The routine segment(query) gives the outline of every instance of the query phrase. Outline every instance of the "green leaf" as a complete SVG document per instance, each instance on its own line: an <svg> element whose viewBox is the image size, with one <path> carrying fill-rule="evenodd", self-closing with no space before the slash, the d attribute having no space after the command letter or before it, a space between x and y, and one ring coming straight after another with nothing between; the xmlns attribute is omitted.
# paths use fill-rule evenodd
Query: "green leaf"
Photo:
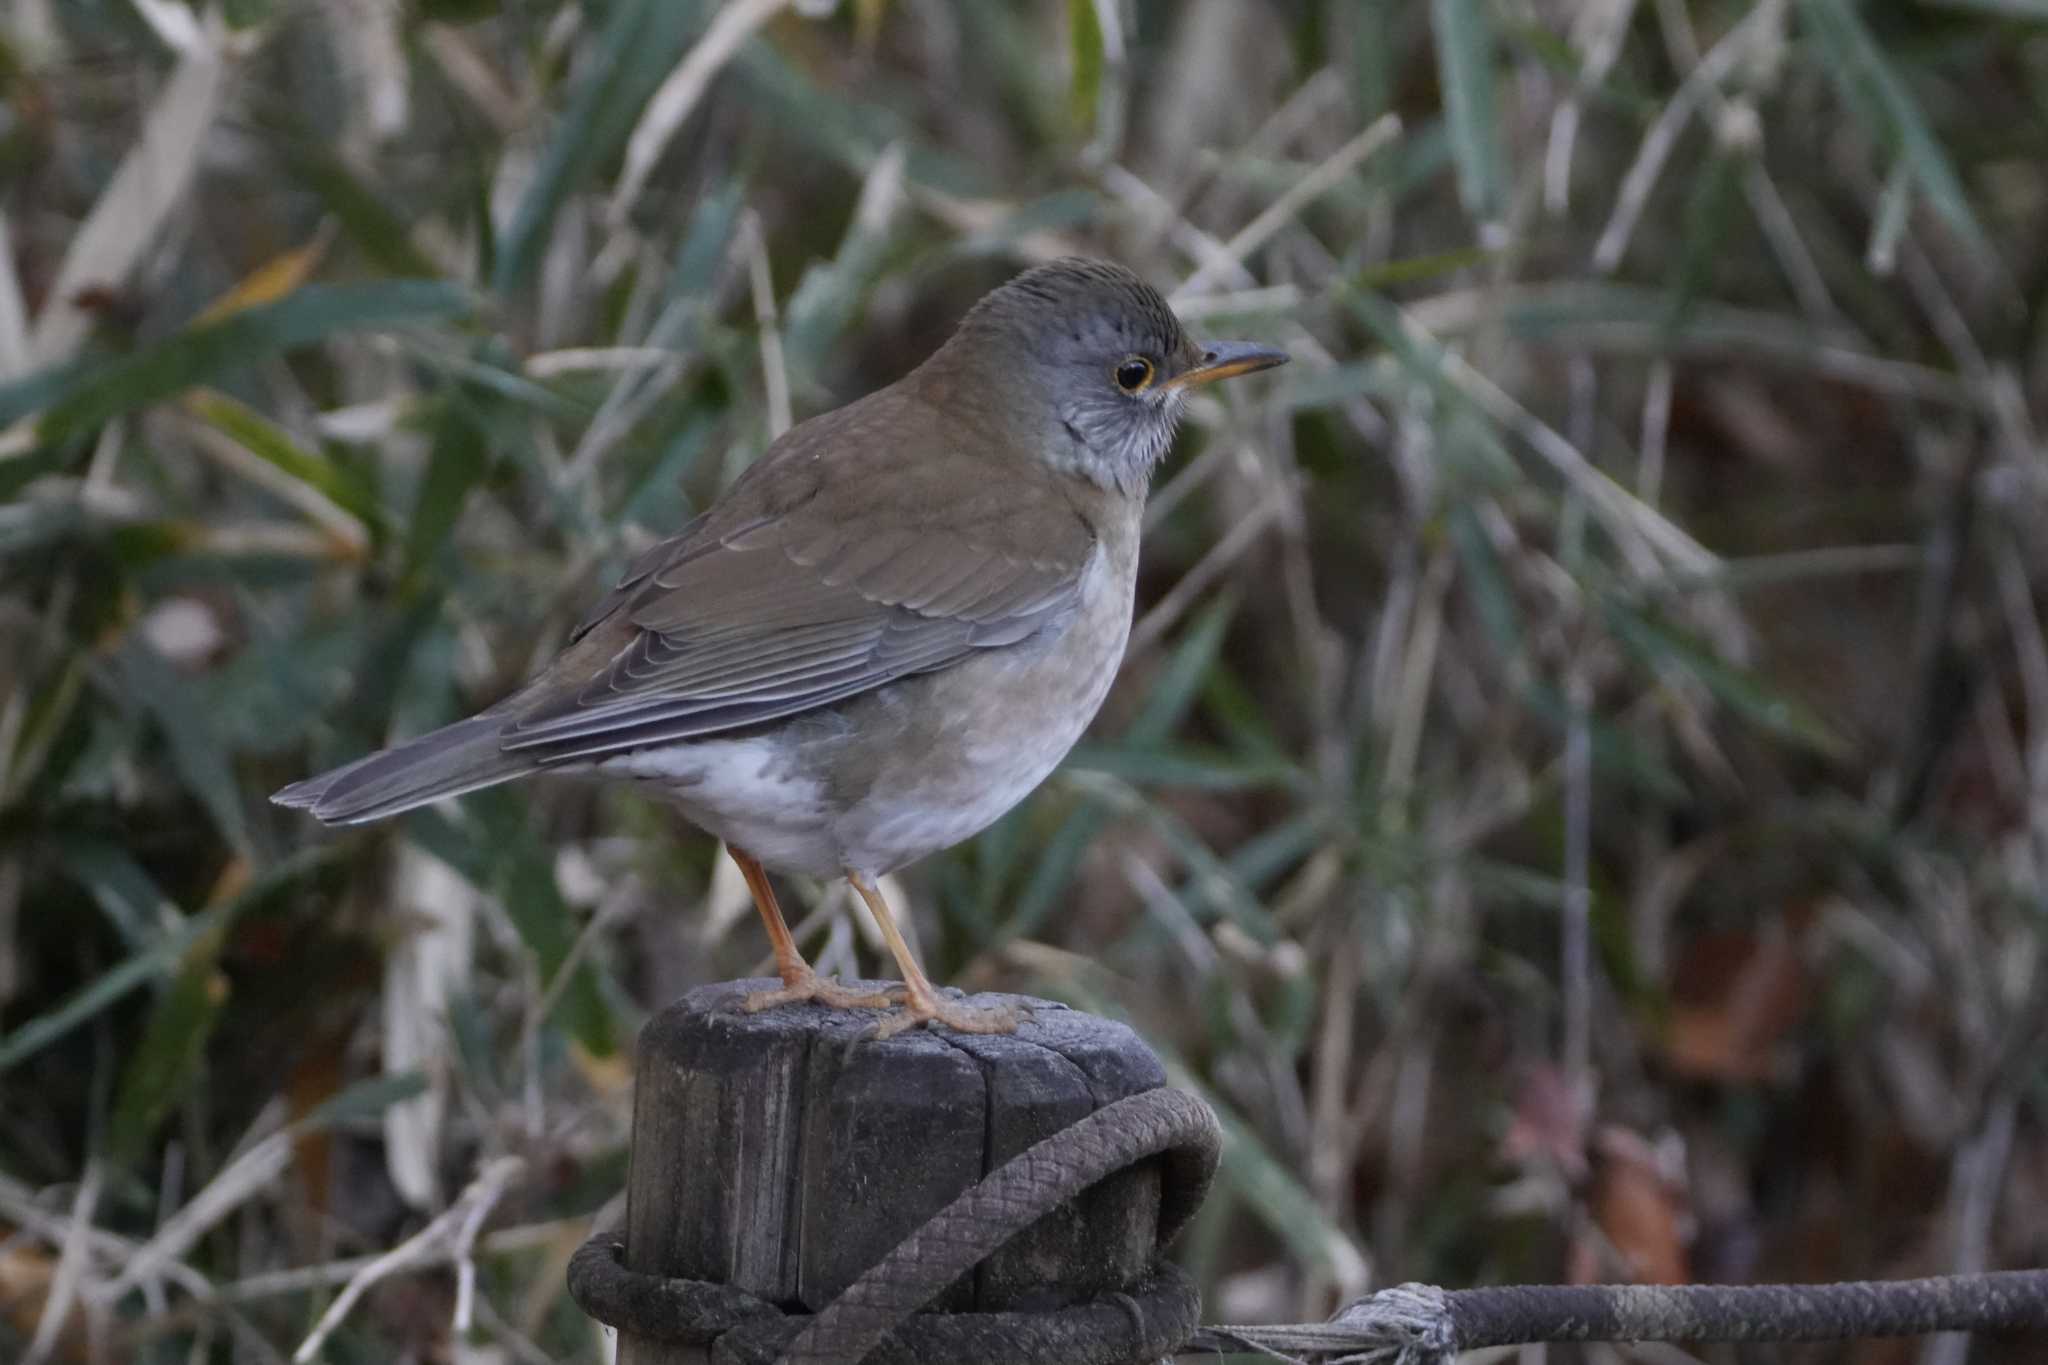
<svg viewBox="0 0 2048 1365"><path fill-rule="evenodd" d="M1709 692L1735 712L1765 729L1829 757L1842 757L1849 747L1845 739L1807 705L1771 686L1754 672L1724 661L1703 644L1668 623L1618 601L1608 600L1604 615L1615 638L1645 663L1657 668L1677 668L1694 676Z"/></svg>
<svg viewBox="0 0 2048 1365"><path fill-rule="evenodd" d="M1469 215L1483 224L1498 222L1503 212L1505 175L1494 96L1496 36L1487 0L1433 0L1431 9L1440 83L1462 202Z"/></svg>
<svg viewBox="0 0 2048 1365"><path fill-rule="evenodd" d="M1153 785L1205 791L1240 791L1289 785L1300 778L1296 765L1281 760L1249 762L1226 755L1179 749L1110 744L1077 746L1065 763L1075 769L1099 772L1138 785Z"/></svg>
<svg viewBox="0 0 2048 1365"><path fill-rule="evenodd" d="M46 779L60 782L65 765L60 758L53 773L49 765L58 741L78 714L77 704L86 687L87 665L84 656L76 652L66 655L54 676L43 681L32 693L12 751L6 755L7 765L4 783L0 783L0 807L13 802L33 784Z"/></svg>
<svg viewBox="0 0 2048 1365"><path fill-rule="evenodd" d="M311 1110L295 1126L301 1130L325 1127L378 1115L395 1105L416 1097L427 1090L427 1080L420 1071L408 1071L372 1076L348 1086Z"/></svg>
<svg viewBox="0 0 2048 1365"><path fill-rule="evenodd" d="M491 464L491 451L484 431L468 404L453 393L439 407L439 416L425 474L419 486L407 534L406 555L408 575L417 574L433 558L448 537L472 488L484 477Z"/></svg>
<svg viewBox="0 0 2048 1365"><path fill-rule="evenodd" d="M1800 0L1800 9L1821 56L1821 63L1847 103L1881 144L1903 157L1936 211L1971 248L1985 253L1993 249L1970 204L1966 189L1903 77L1897 72L1850 0Z"/></svg>
<svg viewBox="0 0 2048 1365"><path fill-rule="evenodd" d="M1079 869L1081 861L1108 820L1108 814L1095 802L1085 802L1068 812L1049 840L1020 892L1014 898L1000 928L1002 943L1033 934L1061 901Z"/></svg>
<svg viewBox="0 0 2048 1365"><path fill-rule="evenodd" d="M1389 260L1369 267L1352 275L1351 282L1357 289L1382 290L1425 281L1472 268L1494 259L1499 253L1482 246L1475 245Z"/></svg>
<svg viewBox="0 0 2048 1365"><path fill-rule="evenodd" d="M252 849L239 787L228 762L228 751L214 732L211 719L192 684L169 665L139 636L129 635L113 658L114 672L123 701L151 717L166 743L171 765L186 789L208 813L226 844L245 855Z"/></svg>
<svg viewBox="0 0 2048 1365"><path fill-rule="evenodd" d="M612 516L614 522L629 522L669 532L689 519L683 491L683 478L711 444L713 434L721 427L721 419L694 402L687 402L680 411L681 420L638 469L628 469ZM654 435L657 420L643 424L643 435Z"/></svg>
<svg viewBox="0 0 2048 1365"><path fill-rule="evenodd" d="M1104 38L1093 0L1069 0L1067 7L1073 75L1069 90L1069 117L1074 127L1085 132L1092 129L1099 103L1105 60Z"/></svg>
<svg viewBox="0 0 2048 1365"><path fill-rule="evenodd" d="M1610 774L1651 795L1673 804L1685 802L1691 795L1686 783L1665 763L1640 744L1626 731L1596 714L1586 717L1592 762L1597 773ZM1518 692L1522 703L1534 714L1548 723L1561 740L1572 720L1572 708L1559 689L1531 679Z"/></svg>
<svg viewBox="0 0 2048 1365"><path fill-rule="evenodd" d="M286 173L319 198L340 224L345 235L385 272L400 277L431 278L439 273L434 264L413 245L408 225L325 144L308 133L279 139L279 159Z"/></svg>
<svg viewBox="0 0 2048 1365"><path fill-rule="evenodd" d="M767 43L752 43L740 50L730 69L745 82L745 99L761 118L777 127L780 133L839 163L854 175L864 175L884 148L896 142L905 146L908 180L962 196L985 197L999 190L988 167L967 156L935 149L914 119L878 99L870 101L849 97L838 84L821 84L807 71L798 69ZM998 7L974 6L972 12L995 11Z"/></svg>
<svg viewBox="0 0 2048 1365"><path fill-rule="evenodd" d="M139 1043L122 1066L108 1131L109 1158L123 1166L133 1161L190 1085L227 997L227 979L219 972L217 961L225 924L213 919L188 948L168 989L158 997L144 1026Z"/></svg>
<svg viewBox="0 0 2048 1365"><path fill-rule="evenodd" d="M10 425L21 418L50 406L84 384L91 374L94 362L89 358L69 362L38 371L0 385L0 426ZM14 491L13 480L23 476L22 471L11 466L43 463L57 452L52 450L35 458L24 456L0 464L0 469L7 472L9 483L0 487L10 497Z"/></svg>
<svg viewBox="0 0 2048 1365"><path fill-rule="evenodd" d="M676 253L665 291L665 302L672 304L680 299L703 297L713 286L720 266L727 258L738 219L745 202L745 184L735 175L720 182L716 189L699 198Z"/></svg>
<svg viewBox="0 0 2048 1365"><path fill-rule="evenodd" d="M1230 852L1225 864L1233 876L1253 890L1262 890L1283 873L1298 864L1325 841L1330 834L1322 814L1310 808L1292 816L1251 837Z"/></svg>
<svg viewBox="0 0 2048 1365"><path fill-rule="evenodd" d="M7 1070L114 1004L137 986L182 966L187 954L204 934L224 930L248 909L283 890L334 855L327 849L308 849L272 865L235 896L181 921L160 935L152 946L136 952L69 997L63 1004L0 1037L0 1073Z"/></svg>
<svg viewBox="0 0 2048 1365"><path fill-rule="evenodd" d="M188 920L150 950L130 956L82 988L53 1010L30 1020L11 1032L0 1036L0 1073L5 1071L114 1004L134 988L158 976L174 965L203 929L202 920Z"/></svg>
<svg viewBox="0 0 2048 1365"><path fill-rule="evenodd" d="M238 755L278 755L302 742L315 724L344 698L372 633L372 609L365 605L322 627L255 636L225 663L191 681L200 707L211 718L216 739L228 752Z"/></svg>
<svg viewBox="0 0 2048 1365"><path fill-rule="evenodd" d="M106 421L341 332L450 320L467 315L475 305L472 296L459 286L439 282L393 281L362 285L305 287L274 303L239 311L210 324L190 327L114 361L70 367L54 395L45 389L49 377L37 374L0 388L0 424L47 405L38 433L42 440L54 441L95 428Z"/></svg>
<svg viewBox="0 0 2048 1365"><path fill-rule="evenodd" d="M1747 164L1747 157L1718 149L1709 155L1705 169L1693 182L1685 214L1685 229L1664 327L1667 333L1681 332L1698 302L1705 296L1727 254L1729 234L1741 202L1743 171Z"/></svg>
<svg viewBox="0 0 2048 1365"><path fill-rule="evenodd" d="M176 906L127 850L112 841L84 834L61 835L57 844L58 859L67 874L85 889L130 947L139 947L161 936L161 925L180 916Z"/></svg>
<svg viewBox="0 0 2048 1365"><path fill-rule="evenodd" d="M1471 599L1488 634L1504 659L1514 659L1523 651L1520 612L1494 544L1467 503L1460 501L1449 507L1448 520L1451 542L1463 570L1458 579Z"/></svg>
<svg viewBox="0 0 2048 1365"><path fill-rule="evenodd" d="M576 920L556 884L551 849L533 837L523 800L503 787L474 794L465 800L465 810L475 818L474 825L458 825L434 810L418 811L406 818L408 833L475 884L496 894L533 957L544 990L565 963L579 931ZM617 1050L612 1021L591 963L584 961L558 995L555 1013L586 1051L602 1057Z"/></svg>
<svg viewBox="0 0 2048 1365"><path fill-rule="evenodd" d="M208 390L192 394L187 405L196 416L235 440L238 444L369 525L377 522L382 514L371 491L348 471L334 464L325 454L300 444L289 432L242 403L222 393Z"/></svg>
<svg viewBox="0 0 2048 1365"><path fill-rule="evenodd" d="M1235 596L1225 593L1193 618L1124 738L1134 747L1156 747L1179 725L1200 694L1201 685L1215 661L1236 606Z"/></svg>
<svg viewBox="0 0 2048 1365"><path fill-rule="evenodd" d="M496 291L509 294L524 288L535 271L549 239L557 213L570 194L612 161L624 144L643 106L671 71L699 24L701 5L683 0L619 0L610 6L593 55L582 67L578 84L499 245L493 278Z"/></svg>

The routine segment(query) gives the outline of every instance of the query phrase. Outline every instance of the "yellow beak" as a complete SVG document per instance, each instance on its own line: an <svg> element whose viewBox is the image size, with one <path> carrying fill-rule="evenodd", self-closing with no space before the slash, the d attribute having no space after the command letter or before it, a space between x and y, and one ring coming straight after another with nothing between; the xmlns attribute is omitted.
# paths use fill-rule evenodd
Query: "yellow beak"
<svg viewBox="0 0 2048 1365"><path fill-rule="evenodd" d="M1286 363L1290 357L1283 351L1250 343L1232 342L1211 342L1203 345L1202 355L1198 364L1166 381L1162 386L1166 388L1184 387L1193 388L1224 379L1268 369Z"/></svg>

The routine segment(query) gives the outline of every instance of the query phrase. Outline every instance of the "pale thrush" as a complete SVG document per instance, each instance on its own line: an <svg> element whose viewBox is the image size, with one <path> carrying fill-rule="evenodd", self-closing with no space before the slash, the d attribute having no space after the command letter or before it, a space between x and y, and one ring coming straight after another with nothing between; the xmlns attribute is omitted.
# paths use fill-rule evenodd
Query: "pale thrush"
<svg viewBox="0 0 2048 1365"><path fill-rule="evenodd" d="M356 824L536 772L635 780L728 844L767 927L784 988L753 997L750 1008L808 999L842 1007L890 1004L817 978L791 940L763 868L847 879L871 910L904 976L904 1007L884 1031L934 1019L964 1031L1007 1031L1016 1018L939 996L903 940L875 879L982 831L1030 792L1073 746L1106 697L1130 631L1144 494L1193 386L1282 364L1286 355L1257 345L1191 342L1163 297L1122 266L1070 258L1032 269L981 299L937 353L894 384L788 430L702 515L640 556L539 676L483 713L279 791L273 799L332 824Z"/></svg>

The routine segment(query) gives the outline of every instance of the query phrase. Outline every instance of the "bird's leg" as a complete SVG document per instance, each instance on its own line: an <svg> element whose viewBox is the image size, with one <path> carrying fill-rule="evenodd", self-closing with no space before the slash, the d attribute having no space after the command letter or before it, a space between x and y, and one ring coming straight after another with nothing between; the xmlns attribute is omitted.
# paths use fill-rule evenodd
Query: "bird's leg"
<svg viewBox="0 0 2048 1365"><path fill-rule="evenodd" d="M750 1013L793 1002L814 1001L831 1008L885 1008L894 1003L884 994L855 992L818 976L802 956L782 916L764 867L750 854L736 846L728 845L727 850L744 877L769 936L782 989L750 993L742 1005Z"/></svg>
<svg viewBox="0 0 2048 1365"><path fill-rule="evenodd" d="M906 993L903 1008L882 1021L876 1035L885 1038L933 1019L957 1031L968 1033L1005 1034L1014 1032L1028 1014L1014 1007L971 1007L942 997L927 977L900 932L884 897L869 878L850 869L846 874L848 882L866 903L902 973Z"/></svg>

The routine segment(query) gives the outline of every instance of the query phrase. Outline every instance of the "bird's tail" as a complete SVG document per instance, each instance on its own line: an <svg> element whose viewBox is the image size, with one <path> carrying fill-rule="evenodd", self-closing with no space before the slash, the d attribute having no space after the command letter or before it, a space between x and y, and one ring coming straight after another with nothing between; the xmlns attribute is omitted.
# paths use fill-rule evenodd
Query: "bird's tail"
<svg viewBox="0 0 2048 1365"><path fill-rule="evenodd" d="M491 786L523 775L536 765L529 756L506 753L502 747L503 714L486 713L433 731L394 748L384 750L279 790L270 799L278 805L305 810L327 825L353 825L382 819L446 797Z"/></svg>

